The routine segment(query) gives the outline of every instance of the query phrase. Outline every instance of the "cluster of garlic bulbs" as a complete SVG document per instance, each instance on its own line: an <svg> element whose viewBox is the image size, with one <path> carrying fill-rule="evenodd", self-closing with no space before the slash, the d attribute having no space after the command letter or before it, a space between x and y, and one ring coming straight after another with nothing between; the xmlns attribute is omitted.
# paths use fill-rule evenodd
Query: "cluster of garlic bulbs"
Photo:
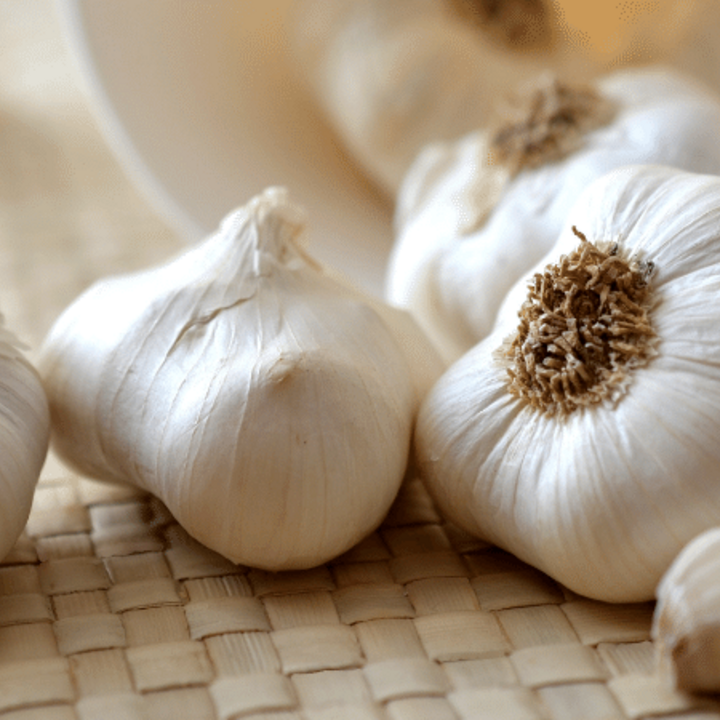
<svg viewBox="0 0 720 720"><path fill-rule="evenodd" d="M667 683L683 691L716 693L720 691L720 527L714 527L699 534L679 554L663 577L657 591L657 602L653 617L652 634L655 646L658 671Z"/></svg>
<svg viewBox="0 0 720 720"><path fill-rule="evenodd" d="M511 552L584 596L614 602L651 600L661 576L684 545L702 530L720 524L720 362L718 354L720 319L720 178L655 165L623 167L603 176L588 187L569 212L555 246L506 296L493 331L449 368L432 389L421 406L415 439L421 472L441 511L459 526Z"/></svg>
<svg viewBox="0 0 720 720"><path fill-rule="evenodd" d="M449 520L537 566L579 593L609 601L652 599L659 577L689 538L720 521L720 493L713 492L720 456L712 440L720 429L720 377L709 334L720 319L715 197L720 193L720 96L681 71L703 62L692 52L690 35L709 15L706 0L619 3L612 8L573 0L402 0L398 2L305 0L295 37L296 51L315 96L357 161L395 200L395 239L387 272L386 299L410 311L450 366L423 401L415 434L417 463L432 495ZM538 43L519 46L512 37L528 38L531 28Z"/></svg>
<svg viewBox="0 0 720 720"><path fill-rule="evenodd" d="M306 221L281 188L270 188L227 217L216 234L160 267L97 282L64 311L45 339L39 362L52 412L54 448L69 465L90 477L134 484L158 496L193 537L235 562L272 570L309 567L325 562L353 546L381 522L401 485L408 459L412 431L419 400L444 366L408 314L367 297L329 275L298 245Z"/></svg>
<svg viewBox="0 0 720 720"><path fill-rule="evenodd" d="M5 327L4 320L0 315L0 491L2 499L0 503L0 560L5 557L19 537L28 519L36 486L47 454L50 430L50 418L46 396L38 372L24 355L22 346L14 335Z"/></svg>
<svg viewBox="0 0 720 720"><path fill-rule="evenodd" d="M586 185L610 170L629 164L657 163L699 173L720 173L720 97L680 73L666 68L651 67L614 72L586 85L569 85L550 78L530 84L513 117L495 129L480 129L455 142L430 144L408 171L399 195L396 216L397 235L387 274L387 298L394 304L409 309L450 360L458 357L491 332L500 303L510 287L548 251L555 241L570 208Z"/></svg>

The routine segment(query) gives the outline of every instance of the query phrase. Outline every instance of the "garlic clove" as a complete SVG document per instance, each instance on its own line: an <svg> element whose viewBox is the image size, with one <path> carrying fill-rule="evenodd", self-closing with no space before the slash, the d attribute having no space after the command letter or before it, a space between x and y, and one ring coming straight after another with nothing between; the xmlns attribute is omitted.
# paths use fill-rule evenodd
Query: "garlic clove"
<svg viewBox="0 0 720 720"><path fill-rule="evenodd" d="M530 129L530 146L563 147L563 157L552 154L542 163L518 171L519 157L508 150L511 165L497 162L496 134L488 130L475 132L456 142L436 144L422 152L407 174L399 195L396 216L396 239L386 276L386 296L391 303L410 310L449 360L456 359L491 331L501 302L513 284L545 255L555 242L570 209L584 188L607 172L624 165L654 163L700 173L720 174L720 145L716 128L720 127L720 99L713 93L671 69L655 67L621 71L601 77L588 89L554 83L539 86L533 82L529 117L509 126L522 134ZM576 113L576 123L550 122L547 134L543 129L543 114L538 115L539 98L549 117L564 117L566 107ZM597 103L588 100L588 92L595 88ZM564 128L559 139L552 128Z"/></svg>
<svg viewBox="0 0 720 720"><path fill-rule="evenodd" d="M717 490L720 461L720 375L714 337L720 324L720 246L718 242L720 178L655 166L619 168L588 187L570 213L557 245L535 268L568 279L564 256L571 268L582 243L572 226L605 251L608 271L621 261L634 273L632 281L651 290L642 302L647 315L623 316L628 286L615 286L607 279L596 287L571 284L551 302L596 296L585 316L571 303L568 310L550 307L546 318L528 327L525 371L515 363L511 351L526 318L533 318L526 278L518 283L494 331L450 367L423 401L414 438L421 473L441 512L458 525L531 563L579 594L610 602L651 600L660 577L685 543L704 529L720 523L720 494ZM583 333L585 353L597 346L597 357L562 348L562 342L572 342L577 329ZM511 373L528 375L528 394L512 390ZM533 394L543 376L550 379L554 392ZM634 332L649 317L650 333ZM554 324L559 317L568 317L566 325ZM584 371L597 380L582 381ZM609 308L593 320L597 308Z"/></svg>
<svg viewBox="0 0 720 720"><path fill-rule="evenodd" d="M714 527L703 532L686 545L659 582L651 634L655 646L658 671L668 684L682 691L708 693L720 692L720 528Z"/></svg>
<svg viewBox="0 0 720 720"><path fill-rule="evenodd" d="M0 315L0 458L0 492L3 498L0 507L0 560L7 555L22 532L28 519L36 486L47 454L50 430L50 419L47 400L37 371L22 353L22 346L14 335L5 327L3 319Z"/></svg>
<svg viewBox="0 0 720 720"><path fill-rule="evenodd" d="M308 567L322 563L350 548L378 525L395 497L406 467L412 428L421 393L441 369L436 353L405 313L390 311L407 342L397 342L392 328L366 297L327 274L298 244L306 220L281 189L272 187L226 218L217 234L161 267L100 281L75 301L56 322L43 345L40 363L53 415L53 441L60 457L82 473L101 479L133 483L157 495L192 536L235 562L273 570ZM415 357L405 353L408 346L416 348Z"/></svg>

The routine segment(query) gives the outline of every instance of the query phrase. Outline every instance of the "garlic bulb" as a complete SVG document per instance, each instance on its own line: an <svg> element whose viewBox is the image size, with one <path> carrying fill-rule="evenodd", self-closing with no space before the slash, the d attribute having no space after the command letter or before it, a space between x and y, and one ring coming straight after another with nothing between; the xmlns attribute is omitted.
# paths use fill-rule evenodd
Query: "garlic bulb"
<svg viewBox="0 0 720 720"><path fill-rule="evenodd" d="M307 84L346 148L370 178L394 198L407 169L419 151L430 141L455 138L486 123L496 98L522 78L535 75L540 67L562 68L563 77L585 78L594 72L581 55L566 46L558 50L555 26L545 0L507 0L490 4L462 0L303 0L295 4L295 12L291 20L291 46Z"/></svg>
<svg viewBox="0 0 720 720"><path fill-rule="evenodd" d="M591 86L577 86L550 80L530 86L526 105L520 105L516 118L496 131L478 131L456 142L433 144L421 154L408 173L399 196L396 216L397 236L387 272L386 296L391 303L410 310L449 360L457 358L491 331L499 305L509 288L551 248L573 203L588 184L608 171L626 164L663 164L698 173L720 174L720 98L669 68L646 68L616 72L603 77Z"/></svg>
<svg viewBox="0 0 720 720"><path fill-rule="evenodd" d="M22 532L29 516L35 489L47 454L50 429L50 419L47 400L38 373L22 353L22 346L14 335L4 326L4 319L0 316L0 485L2 497L0 505L0 560L6 556Z"/></svg>
<svg viewBox="0 0 720 720"><path fill-rule="evenodd" d="M693 692L719 692L720 688L720 528L715 527L700 534L683 549L663 577L657 589L657 603L653 617L652 634L656 650L658 670L668 683L681 690Z"/></svg>
<svg viewBox="0 0 720 720"><path fill-rule="evenodd" d="M441 368L437 356L407 314L385 308L327 275L297 244L305 221L284 190L272 187L226 218L215 235L161 267L97 282L58 318L42 348L40 365L51 405L54 444L61 458L82 473L95 478L132 483L158 496L193 537L235 562L273 570L318 565L348 549L378 525L395 497L408 460L410 436L419 399Z"/></svg>
<svg viewBox="0 0 720 720"><path fill-rule="evenodd" d="M493 332L450 367L422 402L415 438L420 470L441 511L459 526L511 552L582 595L606 601L622 602L651 600L659 580L682 547L699 532L720 523L720 360L720 178L658 166L635 166L614 170L588 187L571 210L556 244L538 266L509 292Z"/></svg>

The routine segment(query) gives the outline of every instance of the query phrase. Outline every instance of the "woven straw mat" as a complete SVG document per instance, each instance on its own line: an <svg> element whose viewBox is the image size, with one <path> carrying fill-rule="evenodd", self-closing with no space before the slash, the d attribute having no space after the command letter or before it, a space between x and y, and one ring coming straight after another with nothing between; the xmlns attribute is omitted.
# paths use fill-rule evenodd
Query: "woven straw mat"
<svg viewBox="0 0 720 720"><path fill-rule="evenodd" d="M73 476L51 455L43 472L26 531L0 567L0 719L5 720L229 720L237 717L267 720L616 720L655 717L694 719L720 718L720 703L682 695L663 685L654 673L653 646L649 638L652 604L610 606L578 597L507 554L468 537L443 522L417 478L409 478L383 526L359 546L328 565L307 571L273 574L233 565L194 542L153 497ZM180 241L143 202L109 153L68 64L50 1L10 0L0 5L0 297L8 325L32 346L31 357L58 313L96 277L153 263L177 250Z"/></svg>

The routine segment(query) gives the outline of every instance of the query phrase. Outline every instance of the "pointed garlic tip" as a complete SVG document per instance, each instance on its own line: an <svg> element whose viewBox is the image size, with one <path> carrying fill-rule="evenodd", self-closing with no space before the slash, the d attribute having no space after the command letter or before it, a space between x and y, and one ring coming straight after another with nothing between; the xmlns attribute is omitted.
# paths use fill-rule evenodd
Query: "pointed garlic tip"
<svg viewBox="0 0 720 720"><path fill-rule="evenodd" d="M267 255L282 260L289 248L295 248L306 227L307 222L306 215L303 209L291 202L287 188L274 186L268 188L250 201L247 205L228 215L220 224L220 234L227 236L242 244L244 236L249 233L250 245L257 256L256 265L261 262L260 257Z"/></svg>
<svg viewBox="0 0 720 720"><path fill-rule="evenodd" d="M47 400L38 373L22 353L24 347L4 325L4 319L0 316L0 498L0 559L5 557L21 533L28 519L36 485L47 454L50 431L50 419Z"/></svg>
<svg viewBox="0 0 720 720"><path fill-rule="evenodd" d="M214 236L157 268L101 280L67 308L48 335L41 351L41 367L53 414L53 445L62 459L77 470L94 478L132 483L157 495L193 537L235 562L272 570L311 567L344 552L378 526L394 499L404 475L419 396L431 382L428 370L432 349L420 341L419 332L389 320L376 302L333 278L300 247L306 219L282 189L271 187L228 216ZM407 349L424 348L418 360Z"/></svg>
<svg viewBox="0 0 720 720"><path fill-rule="evenodd" d="M655 643L658 670L667 682L677 688L688 692L715 693L720 692L720 528L713 528L702 533L684 548L663 577L657 589L657 603L653 619L652 636Z"/></svg>

